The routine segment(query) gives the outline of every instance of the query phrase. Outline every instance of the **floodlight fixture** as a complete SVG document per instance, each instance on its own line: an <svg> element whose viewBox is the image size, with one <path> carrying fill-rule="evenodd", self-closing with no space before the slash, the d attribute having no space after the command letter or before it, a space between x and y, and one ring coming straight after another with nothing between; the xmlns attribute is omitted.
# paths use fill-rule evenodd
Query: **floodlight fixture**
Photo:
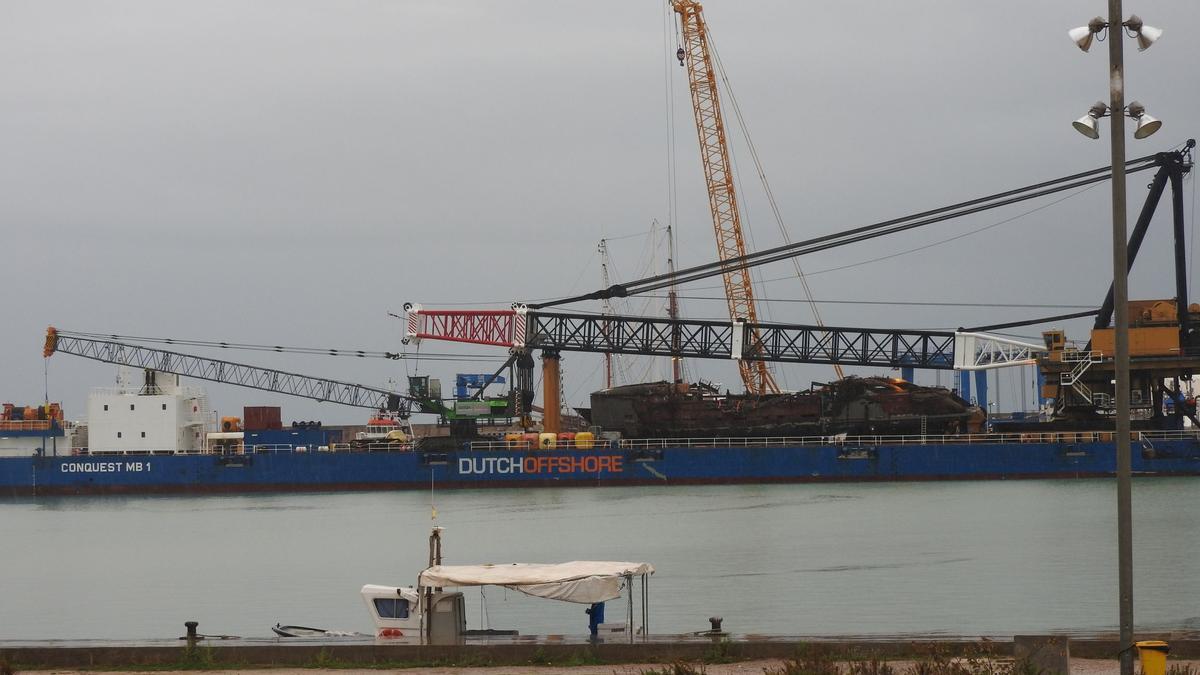
<svg viewBox="0 0 1200 675"><path fill-rule="evenodd" d="M1164 30L1154 27L1145 25L1141 19L1136 15L1130 15L1129 19L1122 25L1127 28L1131 36L1136 38L1139 51L1144 51L1162 36Z"/></svg>
<svg viewBox="0 0 1200 675"><path fill-rule="evenodd" d="M1087 114L1073 122L1073 127L1080 133L1092 139L1099 139L1098 119L1108 114L1108 106L1102 102L1096 102L1089 110Z"/></svg>
<svg viewBox="0 0 1200 675"><path fill-rule="evenodd" d="M1162 125L1161 121L1147 114L1143 105L1136 101L1129 103L1128 110L1128 115L1135 120L1137 124L1134 134L1134 139L1144 139L1155 133Z"/></svg>
<svg viewBox="0 0 1200 675"><path fill-rule="evenodd" d="M1082 51L1087 52L1092 44L1095 37L1106 29L1108 25L1102 17L1098 16L1094 18L1085 26L1074 28L1068 31L1068 36Z"/></svg>

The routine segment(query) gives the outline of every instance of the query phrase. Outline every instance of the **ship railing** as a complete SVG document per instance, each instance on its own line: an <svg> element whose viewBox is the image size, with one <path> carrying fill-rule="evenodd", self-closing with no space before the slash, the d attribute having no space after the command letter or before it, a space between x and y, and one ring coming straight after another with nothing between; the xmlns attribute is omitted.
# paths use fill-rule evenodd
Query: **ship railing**
<svg viewBox="0 0 1200 675"><path fill-rule="evenodd" d="M56 420L47 419L43 420L0 420L0 431L50 431L60 428L61 423Z"/></svg>
<svg viewBox="0 0 1200 675"><path fill-rule="evenodd" d="M624 450L654 450L672 448L774 447L830 447L896 445L959 445L1035 443L1072 444L1114 441L1114 431L1076 431L1030 432L1018 432L941 435L886 435L775 437L650 438L613 440L601 439L580 443L569 440L559 440L554 445L539 448L519 442L512 443L499 440L470 442L469 447L471 451L521 450L534 452L552 450L598 451L619 449ZM1181 430L1146 431L1131 432L1131 441L1178 440L1200 440L1200 430L1186 429Z"/></svg>
<svg viewBox="0 0 1200 675"><path fill-rule="evenodd" d="M414 447L411 442L385 441L372 441L352 443L340 443L331 445L331 450L338 452L400 452L411 451Z"/></svg>
<svg viewBox="0 0 1200 675"><path fill-rule="evenodd" d="M71 449L71 454L77 456L133 456L158 455L196 454L198 451L191 453L172 448L137 448L114 450L101 450L91 449L87 447L76 447Z"/></svg>

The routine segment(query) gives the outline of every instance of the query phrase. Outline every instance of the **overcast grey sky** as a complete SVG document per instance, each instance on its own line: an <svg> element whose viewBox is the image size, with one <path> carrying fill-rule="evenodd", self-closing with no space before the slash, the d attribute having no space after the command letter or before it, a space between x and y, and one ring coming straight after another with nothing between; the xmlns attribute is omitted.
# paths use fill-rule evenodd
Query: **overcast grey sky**
<svg viewBox="0 0 1200 675"><path fill-rule="evenodd" d="M41 337L47 324L74 330L231 341L398 350L401 324L388 316L407 301L464 306L554 297L599 287L598 239L639 234L668 221L667 138L676 134L679 264L705 263L716 256L689 105L663 1L611 2L371 0L316 1L0 0L0 282L7 310L0 324L0 400L31 403L42 399ZM1105 165L1109 144L1080 137L1069 124L1107 94L1106 44L1085 55L1068 42L1066 30L1105 10L1100 0L882 3L709 0L704 11L793 239L801 239ZM886 261L811 276L818 299L1098 305L1111 278L1107 183L1061 202L994 212L803 259L805 270L817 272L927 244L1044 207L979 234ZM1127 41L1127 100L1139 99L1165 126L1154 138L1129 144L1131 157L1167 149L1199 133L1200 2L1126 2L1126 8L1167 33L1144 54ZM1059 313L1039 308L926 308L827 304L823 318L833 325L944 328ZM225 358L376 385L417 370L450 379L455 372L485 372L498 363L403 363L226 352ZM1131 279L1131 297L1172 297L1169 209L1161 209ZM111 383L116 369L62 354L49 361L50 397L81 418L87 388ZM226 413L246 404L281 404L286 418L360 422L360 411L208 384L215 406ZM749 235L757 249L782 242L740 142L738 156ZM776 321L811 322L797 281L764 284L762 314ZM578 405L598 383L599 356L566 355L566 401ZM613 266L628 280L647 259L645 236L612 241ZM784 368L791 388L831 376L827 366ZM697 364L697 374L735 386L737 373L729 364ZM721 317L723 303L688 300L687 316ZM1148 173L1129 180L1131 212L1140 208ZM427 344L422 351L503 356L483 349ZM761 270L764 278L785 277L792 267L781 263ZM1195 208L1194 180L1187 178L1185 205ZM1086 321L1067 324L1074 337L1085 338ZM715 295L704 282L685 295ZM668 81L676 117L668 124Z"/></svg>

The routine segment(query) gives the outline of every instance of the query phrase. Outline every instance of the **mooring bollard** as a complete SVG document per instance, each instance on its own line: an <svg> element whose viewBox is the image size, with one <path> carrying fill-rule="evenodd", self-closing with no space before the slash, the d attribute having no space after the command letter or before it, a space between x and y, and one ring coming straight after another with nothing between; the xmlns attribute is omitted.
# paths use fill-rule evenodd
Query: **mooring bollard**
<svg viewBox="0 0 1200 675"><path fill-rule="evenodd" d="M187 648L190 650L194 650L197 642L197 633L198 621L186 621L185 625L187 632L186 638L187 640Z"/></svg>
<svg viewBox="0 0 1200 675"><path fill-rule="evenodd" d="M710 623L711 627L710 632L714 633L718 633L722 632L722 624L723 618L719 616L713 616L708 619Z"/></svg>

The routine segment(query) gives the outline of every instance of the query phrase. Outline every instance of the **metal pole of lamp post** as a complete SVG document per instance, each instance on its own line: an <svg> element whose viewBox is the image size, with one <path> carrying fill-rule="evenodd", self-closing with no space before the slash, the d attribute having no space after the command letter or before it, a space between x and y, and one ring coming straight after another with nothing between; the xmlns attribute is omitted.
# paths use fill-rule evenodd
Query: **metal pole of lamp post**
<svg viewBox="0 0 1200 675"><path fill-rule="evenodd" d="M1130 375L1128 332L1128 287L1124 107L1122 0L1109 0L1108 26L1109 42L1112 184L1112 218L1115 325L1115 348L1116 450L1117 480L1119 625L1120 629L1120 675L1134 675L1132 647L1133 639L1132 517L1131 494Z"/></svg>

